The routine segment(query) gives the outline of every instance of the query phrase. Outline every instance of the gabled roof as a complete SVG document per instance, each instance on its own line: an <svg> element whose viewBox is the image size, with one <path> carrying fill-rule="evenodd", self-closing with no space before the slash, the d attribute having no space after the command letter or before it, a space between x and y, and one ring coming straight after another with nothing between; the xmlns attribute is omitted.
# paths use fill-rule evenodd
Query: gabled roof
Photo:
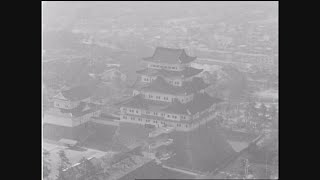
<svg viewBox="0 0 320 180"><path fill-rule="evenodd" d="M198 69L191 67L186 67L184 70L180 71L171 71L163 69L154 69L148 68L141 70L135 71L138 73L136 74L141 74L150 76L154 76L171 77L177 77L186 78L191 77L200 73L204 70L202 69Z"/></svg>
<svg viewBox="0 0 320 180"><path fill-rule="evenodd" d="M196 59L196 57L192 57L187 55L184 49L175 49L171 48L157 47L153 55L154 56L143 58L146 61L163 63L176 64L180 64L189 63Z"/></svg>
<svg viewBox="0 0 320 180"><path fill-rule="evenodd" d="M155 101L144 99L141 95L137 95L121 103L121 106L126 107L149 110L159 112L164 112L177 114L181 114L190 115L198 113L196 112L201 112L208 108L213 104L218 103L222 101L221 99L212 97L205 92L203 93L196 93L193 100L185 104L184 104L177 100L175 100L171 103Z"/></svg>
<svg viewBox="0 0 320 180"><path fill-rule="evenodd" d="M141 94L137 94L139 95L133 96L132 98L122 101L124 102L117 103L117 105L119 105L129 107L133 107L141 109L145 109L148 108L148 104L147 101L144 100L141 96Z"/></svg>
<svg viewBox="0 0 320 180"><path fill-rule="evenodd" d="M187 102L188 110L192 113L190 114L194 114L198 112L201 112L210 107L214 104L222 102L222 100L218 98L214 97L211 97L208 93L204 92L205 93L196 93L194 96L194 100L188 103Z"/></svg>
<svg viewBox="0 0 320 180"><path fill-rule="evenodd" d="M185 104L183 104L176 100L170 105L163 109L163 111L177 114L181 114L192 115L205 110L213 105L213 104L218 103L222 101L221 99L212 97L208 94L205 92L203 93L196 93L194 96L193 100Z"/></svg>
<svg viewBox="0 0 320 180"><path fill-rule="evenodd" d="M61 92L63 96L67 99L71 101L77 101L85 99L91 96L92 93L88 87L84 86L79 86L72 88L68 90L66 90Z"/></svg>
<svg viewBox="0 0 320 180"><path fill-rule="evenodd" d="M156 101L145 99L139 94L140 95L133 96L132 98L128 99L116 104L124 107L130 107L140 109L150 110L153 111L157 111L165 107L169 104L171 104L168 102Z"/></svg>

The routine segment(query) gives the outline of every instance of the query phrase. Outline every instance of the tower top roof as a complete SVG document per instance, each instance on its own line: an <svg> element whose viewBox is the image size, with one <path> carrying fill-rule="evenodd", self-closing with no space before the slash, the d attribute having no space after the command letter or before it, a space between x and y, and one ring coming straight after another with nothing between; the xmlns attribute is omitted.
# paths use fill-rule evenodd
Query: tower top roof
<svg viewBox="0 0 320 180"><path fill-rule="evenodd" d="M174 64L184 64L189 63L195 60L196 58L197 57L192 57L187 55L184 49L175 49L171 48L157 47L155 50L154 54L150 57L147 57L143 58L143 60L151 62L163 63Z"/></svg>

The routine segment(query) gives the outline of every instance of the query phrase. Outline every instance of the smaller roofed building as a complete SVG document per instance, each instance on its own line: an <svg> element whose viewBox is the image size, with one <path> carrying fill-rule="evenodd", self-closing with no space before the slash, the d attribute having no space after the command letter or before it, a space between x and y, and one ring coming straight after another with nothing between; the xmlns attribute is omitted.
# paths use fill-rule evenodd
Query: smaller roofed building
<svg viewBox="0 0 320 180"><path fill-rule="evenodd" d="M72 127L78 126L87 122L90 121L92 116L97 116L100 114L100 110L101 106L90 102L90 98L92 95L92 91L89 87L83 86L78 86L67 90L62 91L53 97L53 101L54 107L46 112L44 115L44 123L53 124L61 126Z"/></svg>

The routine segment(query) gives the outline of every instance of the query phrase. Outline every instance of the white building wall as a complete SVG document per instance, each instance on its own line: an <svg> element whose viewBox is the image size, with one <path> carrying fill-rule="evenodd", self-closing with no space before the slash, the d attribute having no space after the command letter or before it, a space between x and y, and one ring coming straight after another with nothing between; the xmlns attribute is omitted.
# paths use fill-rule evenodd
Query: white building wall
<svg viewBox="0 0 320 180"><path fill-rule="evenodd" d="M172 114L166 113L165 115L165 119L176 121L180 121L180 115L176 114Z"/></svg>
<svg viewBox="0 0 320 180"><path fill-rule="evenodd" d="M156 93L152 92L142 92L142 94L144 94L145 99L155 100L167 102L172 102L173 99L177 97L176 96L167 94Z"/></svg>
<svg viewBox="0 0 320 180"><path fill-rule="evenodd" d="M94 113L92 112L93 113L89 113L83 116L75 118L72 119L72 126L74 127L88 122L92 120L91 117L93 117Z"/></svg>
<svg viewBox="0 0 320 180"><path fill-rule="evenodd" d="M213 117L205 117L201 120L193 123L189 123L181 121L182 122L176 121L171 121L157 120L150 118L147 119L138 117L133 117L129 115L121 115L120 117L120 121L123 122L127 122L139 124L143 125L148 124L154 125L157 127L170 126L175 127L176 130L181 131L189 131L199 127L199 125L203 125L207 122L213 119Z"/></svg>
<svg viewBox="0 0 320 180"><path fill-rule="evenodd" d="M55 99L54 100L54 107L59 108L68 109L72 109L78 106L80 102L81 101L72 101L72 102L67 100Z"/></svg>
<svg viewBox="0 0 320 180"><path fill-rule="evenodd" d="M121 109L120 107L121 113L125 114L123 113L137 115L141 115L141 110L140 109L130 108L125 107L121 107Z"/></svg>
<svg viewBox="0 0 320 180"><path fill-rule="evenodd" d="M54 107L59 108L67 109L71 109L72 108L70 102L65 100L55 99L54 102Z"/></svg>
<svg viewBox="0 0 320 180"><path fill-rule="evenodd" d="M164 69L172 71L180 71L184 69L184 66L179 64L174 64L158 63L148 63L148 68L157 69Z"/></svg>

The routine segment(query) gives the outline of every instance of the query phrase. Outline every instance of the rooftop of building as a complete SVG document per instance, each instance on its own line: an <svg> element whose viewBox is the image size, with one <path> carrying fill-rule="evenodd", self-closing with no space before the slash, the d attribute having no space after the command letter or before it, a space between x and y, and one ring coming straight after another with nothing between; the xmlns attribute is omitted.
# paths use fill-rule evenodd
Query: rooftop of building
<svg viewBox="0 0 320 180"><path fill-rule="evenodd" d="M77 86L67 90L61 91L62 95L67 99L71 101L77 101L82 100L88 98L92 95L92 91L86 86Z"/></svg>
<svg viewBox="0 0 320 180"><path fill-rule="evenodd" d="M151 161L133 171L120 178L119 180L123 180L142 179L149 179L153 178L162 179L191 179L195 178L193 176L178 172L162 168L161 165L157 165L155 161Z"/></svg>
<svg viewBox="0 0 320 180"><path fill-rule="evenodd" d="M92 103L80 102L80 104L76 107L72 109L60 109L60 112L63 113L71 113L72 115L72 117L80 117L92 112L99 110L99 108L102 106Z"/></svg>
<svg viewBox="0 0 320 180"><path fill-rule="evenodd" d="M155 80L141 88L141 90L152 92L157 92L161 93L179 95L177 94L186 95L190 94L201 90L207 88L210 84L205 83L203 79L198 77L195 77L190 81L183 82L182 86L175 86L168 83L165 79L160 76L158 76Z"/></svg>
<svg viewBox="0 0 320 180"><path fill-rule="evenodd" d="M137 73L137 74L141 74L150 76L154 76L171 77L177 77L186 78L194 76L202 72L204 70L202 69L198 69L191 67L186 67L184 70L180 71L171 71L163 69L156 69L146 68L142 70L138 70Z"/></svg>
<svg viewBox="0 0 320 180"><path fill-rule="evenodd" d="M207 109L213 105L214 104L222 102L222 100L218 98L212 97L207 93L206 92L202 93L198 93L194 94L193 100L185 104L180 103L178 100L176 100L171 104L164 109L162 111L169 112L180 114L187 114L189 115L198 113L196 112L201 112Z"/></svg>
<svg viewBox="0 0 320 180"><path fill-rule="evenodd" d="M154 54L150 57L143 58L143 60L151 62L163 63L174 64L184 64L189 63L195 60L196 58L197 57L192 57L187 55L184 49L175 49L171 48L157 47L154 52Z"/></svg>
<svg viewBox="0 0 320 180"><path fill-rule="evenodd" d="M129 107L133 108L149 110L151 111L164 112L178 114L184 114L188 115L195 114L198 112L202 112L208 108L213 104L221 102L222 100L218 98L212 97L208 94L205 92L203 93L195 93L194 96L193 100L185 104L181 103L177 100L171 103L158 101L144 99L141 95L137 95L128 100L121 105L124 107Z"/></svg>

